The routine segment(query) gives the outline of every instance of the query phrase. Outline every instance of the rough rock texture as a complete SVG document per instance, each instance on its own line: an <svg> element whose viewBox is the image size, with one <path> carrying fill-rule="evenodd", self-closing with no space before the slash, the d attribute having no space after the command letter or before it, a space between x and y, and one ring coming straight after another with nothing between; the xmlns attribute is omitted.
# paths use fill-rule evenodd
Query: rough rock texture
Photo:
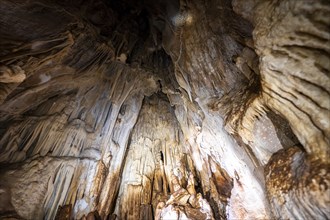
<svg viewBox="0 0 330 220"><path fill-rule="evenodd" d="M105 1L2 0L0 7L0 218L9 219L190 219L327 219L329 215L330 195L329 155L330 143L330 50L329 45L330 3L322 0L223 0L187 1L181 0Z"/></svg>
<svg viewBox="0 0 330 220"><path fill-rule="evenodd" d="M268 164L265 171L267 186L267 190L274 212L276 215L286 219L308 219L327 218L329 215L329 200L330 190L328 186L329 184L329 166L323 164L318 161L314 161L297 147L293 147L285 150L281 150L273 155ZM285 204L287 200L291 204Z"/></svg>

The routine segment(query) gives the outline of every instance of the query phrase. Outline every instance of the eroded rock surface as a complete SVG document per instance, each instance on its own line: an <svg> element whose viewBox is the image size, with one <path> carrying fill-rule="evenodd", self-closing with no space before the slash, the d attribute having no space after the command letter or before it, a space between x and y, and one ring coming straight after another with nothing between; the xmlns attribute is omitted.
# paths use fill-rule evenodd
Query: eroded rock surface
<svg viewBox="0 0 330 220"><path fill-rule="evenodd" d="M62 1L44 0L24 1L2 0L0 6L0 218L29 219L179 219L326 219L329 214L330 84L330 50L329 45L330 3L322 0L305 0L263 1L259 0L187 1L178 0L114 1Z"/></svg>

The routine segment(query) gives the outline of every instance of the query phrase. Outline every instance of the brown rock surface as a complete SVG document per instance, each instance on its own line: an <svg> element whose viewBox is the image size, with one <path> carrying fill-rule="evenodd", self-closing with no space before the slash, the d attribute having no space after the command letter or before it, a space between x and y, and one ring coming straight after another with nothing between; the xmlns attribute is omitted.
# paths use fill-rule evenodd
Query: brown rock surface
<svg viewBox="0 0 330 220"><path fill-rule="evenodd" d="M325 0L226 0L218 1L148 0L142 1L122 0L71 1L37 0L1 0L0 5L0 219L275 219L327 219L329 215L330 197L329 153L330 145L330 3Z"/></svg>

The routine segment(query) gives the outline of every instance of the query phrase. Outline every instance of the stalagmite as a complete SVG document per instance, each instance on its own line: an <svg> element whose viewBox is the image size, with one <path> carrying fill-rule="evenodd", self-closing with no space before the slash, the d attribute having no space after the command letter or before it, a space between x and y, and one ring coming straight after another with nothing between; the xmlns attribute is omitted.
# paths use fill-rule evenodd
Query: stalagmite
<svg viewBox="0 0 330 220"><path fill-rule="evenodd" d="M330 215L330 33L330 2L322 0L205 0L146 0L142 1L124 0L63 1L47 0L1 0L0 5L0 219L115 220L230 219L234 220L267 219L328 219Z"/></svg>

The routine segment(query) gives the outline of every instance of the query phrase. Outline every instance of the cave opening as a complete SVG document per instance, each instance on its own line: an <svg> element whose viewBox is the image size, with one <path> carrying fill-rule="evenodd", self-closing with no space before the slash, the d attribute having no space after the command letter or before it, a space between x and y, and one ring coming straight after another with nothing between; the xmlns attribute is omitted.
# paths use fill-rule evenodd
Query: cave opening
<svg viewBox="0 0 330 220"><path fill-rule="evenodd" d="M164 219L327 219L330 214L330 167L329 163L330 119L329 37L330 5L328 1L290 0L277 1L213 0L78 0L57 1L53 0L1 0L0 5L0 219L56 219L60 220L83 219Z"/></svg>

